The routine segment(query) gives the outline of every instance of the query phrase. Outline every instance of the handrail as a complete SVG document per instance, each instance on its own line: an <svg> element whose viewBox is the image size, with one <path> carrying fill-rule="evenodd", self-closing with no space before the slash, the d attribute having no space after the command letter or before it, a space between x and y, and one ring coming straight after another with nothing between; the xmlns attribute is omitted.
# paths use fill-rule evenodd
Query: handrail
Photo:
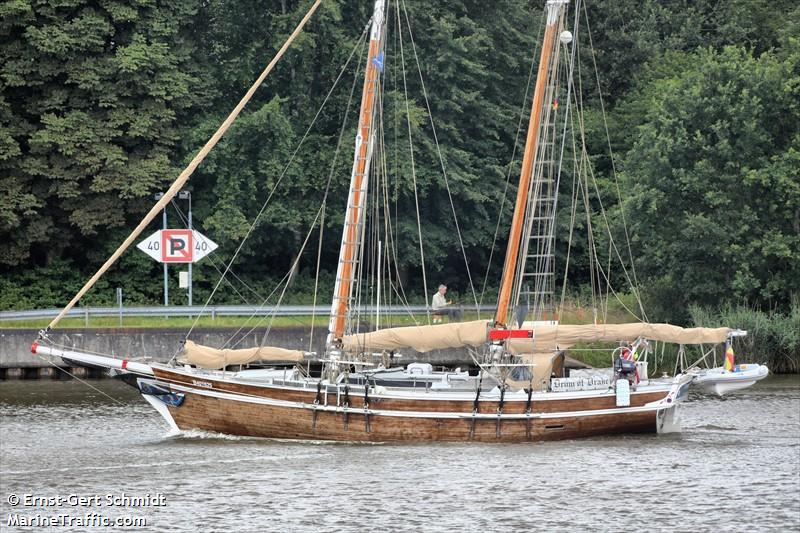
<svg viewBox="0 0 800 533"><path fill-rule="evenodd" d="M72 309L64 316L76 318L97 317L123 317L159 316L194 317L200 314L214 318L218 316L270 316L297 316L312 315L313 305L283 305L279 308L242 305L225 305L223 306L208 306L204 310L203 306L146 306L110 307L81 307ZM12 321L51 318L58 315L60 308L13 311L0 311L0 321ZM396 306L387 306L381 305L381 313L389 315L425 314L427 310L426 305ZM375 315L375 306L368 305L352 310L364 316ZM324 304L317 304L316 316L326 316L319 311L331 307ZM489 312L494 311L494 306L485 305L479 310Z"/></svg>

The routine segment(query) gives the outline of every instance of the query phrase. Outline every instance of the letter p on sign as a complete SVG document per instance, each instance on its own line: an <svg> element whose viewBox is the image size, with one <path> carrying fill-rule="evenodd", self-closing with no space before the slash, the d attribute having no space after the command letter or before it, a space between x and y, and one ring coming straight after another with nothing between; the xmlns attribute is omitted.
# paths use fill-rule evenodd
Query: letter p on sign
<svg viewBox="0 0 800 533"><path fill-rule="evenodd" d="M162 262L189 263L193 262L193 253L194 245L192 231L187 229L175 229L171 230L165 230L161 231L162 244Z"/></svg>

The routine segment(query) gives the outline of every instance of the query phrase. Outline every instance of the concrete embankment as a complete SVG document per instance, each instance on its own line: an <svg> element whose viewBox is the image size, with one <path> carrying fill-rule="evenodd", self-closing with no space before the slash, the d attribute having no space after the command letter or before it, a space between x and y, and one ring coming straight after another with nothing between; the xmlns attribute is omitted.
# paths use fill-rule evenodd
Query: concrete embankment
<svg viewBox="0 0 800 533"><path fill-rule="evenodd" d="M53 344L61 348L113 356L121 358L154 362L167 362L179 350L187 330L175 328L98 328L94 329L60 329L51 333L50 338ZM37 339L38 329L0 329L0 378L35 377L52 377L56 371L47 358L31 353L31 343ZM233 336L238 341L237 348L253 347L261 344L266 329L261 328L242 334L237 332L237 328L206 328L193 330L191 339L203 345L221 347ZM396 363L402 365L416 361L452 367L460 366L465 368L473 363L464 350L438 350L422 354L408 349ZM273 328L268 335L267 344L280 347L309 350L309 328L289 327L285 328ZM312 352L323 353L327 329L318 327L311 343ZM80 369L77 374L86 375L86 370ZM54 363L62 365L61 359L56 359ZM93 376L98 373L88 373Z"/></svg>

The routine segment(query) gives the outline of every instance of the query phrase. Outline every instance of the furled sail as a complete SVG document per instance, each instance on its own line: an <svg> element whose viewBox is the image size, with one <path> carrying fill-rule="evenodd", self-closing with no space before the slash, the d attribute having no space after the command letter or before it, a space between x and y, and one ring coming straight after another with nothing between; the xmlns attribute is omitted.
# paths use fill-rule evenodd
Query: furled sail
<svg viewBox="0 0 800 533"><path fill-rule="evenodd" d="M637 323L586 325L537 325L526 323L523 329L534 330L533 339L512 339L507 342L508 349L515 354L541 353L568 348L578 343L633 341L641 337L651 340L680 344L715 344L724 342L732 330L728 328L685 328L668 324ZM475 347L486 343L489 322L484 320L466 322L392 328L378 331L344 336L343 343L344 350L353 351L391 350L410 348L420 352L425 352L437 349Z"/></svg>
<svg viewBox="0 0 800 533"><path fill-rule="evenodd" d="M383 329L379 331L343 336L343 346L345 350L355 351L392 350L403 348L411 348L420 352L426 352L437 349L458 348L469 346L480 346L486 342L487 336L488 321L482 320L475 321L432 325L412 326Z"/></svg>
<svg viewBox="0 0 800 533"><path fill-rule="evenodd" d="M299 361L304 359L304 351L265 346L243 349L219 349L205 346L186 340L183 353L179 361L183 363L190 363L202 368L217 369L230 365L245 364L256 361Z"/></svg>
<svg viewBox="0 0 800 533"><path fill-rule="evenodd" d="M534 333L533 339L513 339L508 342L508 349L514 353L544 352L568 348L578 343L633 341L641 337L645 339L680 344L715 344L724 342L732 330L728 328L684 328L674 325L658 323L637 323L585 325L535 325L525 322L522 329L532 329Z"/></svg>

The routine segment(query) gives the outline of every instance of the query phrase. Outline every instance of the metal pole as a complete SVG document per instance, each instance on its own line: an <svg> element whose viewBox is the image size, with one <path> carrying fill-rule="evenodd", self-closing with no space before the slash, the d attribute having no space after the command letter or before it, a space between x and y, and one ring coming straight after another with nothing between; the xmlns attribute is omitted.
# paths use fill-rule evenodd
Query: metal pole
<svg viewBox="0 0 800 533"><path fill-rule="evenodd" d="M119 326L121 327L123 323L123 291L121 287L117 287L117 297L119 313Z"/></svg>
<svg viewBox="0 0 800 533"><path fill-rule="evenodd" d="M164 307L168 306L168 266L165 261L163 264L164 297ZM163 230L167 230L167 220L166 205L163 211ZM162 250L162 258L164 253L164 250ZM163 244L163 238L162 241Z"/></svg>
<svg viewBox="0 0 800 533"><path fill-rule="evenodd" d="M189 262L188 267L188 305L191 306L193 305L192 294L192 272L193 262ZM189 205L188 210L188 228L190 231L193 229L192 224L192 203L191 194L189 191L188 198ZM191 242L196 246L193 237Z"/></svg>

